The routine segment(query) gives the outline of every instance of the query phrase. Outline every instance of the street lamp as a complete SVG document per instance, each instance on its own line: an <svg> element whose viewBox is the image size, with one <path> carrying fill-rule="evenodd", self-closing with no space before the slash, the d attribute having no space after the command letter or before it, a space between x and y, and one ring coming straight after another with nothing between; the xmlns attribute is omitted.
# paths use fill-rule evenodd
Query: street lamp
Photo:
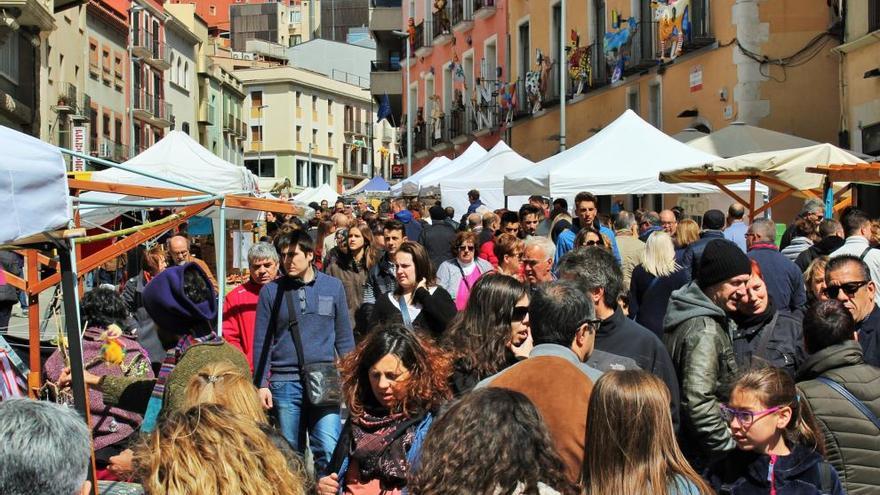
<svg viewBox="0 0 880 495"><path fill-rule="evenodd" d="M367 145L368 153L368 164L370 176L371 178L375 176L373 163L374 145L373 128L375 124L372 118L374 118L373 111L373 98L371 94L370 101L370 105L369 118L367 130L367 137L368 141ZM371 91L371 88L361 88L362 91Z"/></svg>
<svg viewBox="0 0 880 495"><path fill-rule="evenodd" d="M560 46L559 59L557 62L559 66L560 115L559 151L562 152L566 150L566 91L565 87L566 69L566 65L563 61L565 56L566 8L566 0L561 0L560 5L560 31L559 36Z"/></svg>
<svg viewBox="0 0 880 495"><path fill-rule="evenodd" d="M407 151L406 174L407 178L412 175L412 131L411 102L409 97L410 85L410 74L411 46L409 38L409 33L403 31L395 30L391 32L399 38L406 39L406 85L405 92L407 108L406 109L407 123L406 127L407 143Z"/></svg>
<svg viewBox="0 0 880 495"><path fill-rule="evenodd" d="M269 105L264 104L257 107L258 109L258 121L260 132L260 144L257 150L258 152L258 166L257 175L262 177L261 157L262 153L262 149L264 141L263 116L263 110L269 107Z"/></svg>
<svg viewBox="0 0 880 495"><path fill-rule="evenodd" d="M134 76L135 70L135 58L133 55L133 48L135 32L134 31L134 17L145 8L142 5L132 4L129 10L129 36L128 51L130 74L130 82L131 94L129 104L130 141L129 158L135 157L135 138L134 109L136 94L135 80Z"/></svg>

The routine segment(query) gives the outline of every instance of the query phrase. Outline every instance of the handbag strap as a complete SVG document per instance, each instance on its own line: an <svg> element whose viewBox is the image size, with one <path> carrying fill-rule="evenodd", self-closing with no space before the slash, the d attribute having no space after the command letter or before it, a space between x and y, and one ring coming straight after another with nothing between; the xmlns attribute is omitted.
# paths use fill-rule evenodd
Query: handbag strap
<svg viewBox="0 0 880 495"><path fill-rule="evenodd" d="M460 272L462 277L462 280L465 284L469 292L472 288L463 269L463 268L456 258L454 261ZM474 270L478 270L480 268L477 266L475 266Z"/></svg>
<svg viewBox="0 0 880 495"><path fill-rule="evenodd" d="M825 384L834 390L848 401L866 417L876 428L880 429L880 419L860 400L856 397L842 385L831 379L825 376L820 376L816 379Z"/></svg>
<svg viewBox="0 0 880 495"><path fill-rule="evenodd" d="M305 365L304 350L303 352L301 335L296 314L296 307L293 300L292 290L284 292L288 309L288 329L293 339L298 359L300 370L302 370ZM302 308L305 308L304 295L304 290L301 288L296 290L300 299ZM303 377L303 373L300 373L301 380Z"/></svg>
<svg viewBox="0 0 880 495"><path fill-rule="evenodd" d="M873 248L872 246L868 246L861 254L859 257L860 260L864 261L865 258Z"/></svg>
<svg viewBox="0 0 880 495"><path fill-rule="evenodd" d="M401 314L403 321L404 326L411 330L413 329L412 319L411 319L406 301L405 300L405 296L401 295L398 300L399 305Z"/></svg>
<svg viewBox="0 0 880 495"><path fill-rule="evenodd" d="M265 340L261 353L258 360L255 364L253 379L254 379L254 385L258 388L262 387L261 379L266 368L269 364L269 357L271 349L274 346L277 332L277 318L283 294L285 288L283 283L278 283L276 291L276 295L272 305L268 325L268 330L269 334Z"/></svg>

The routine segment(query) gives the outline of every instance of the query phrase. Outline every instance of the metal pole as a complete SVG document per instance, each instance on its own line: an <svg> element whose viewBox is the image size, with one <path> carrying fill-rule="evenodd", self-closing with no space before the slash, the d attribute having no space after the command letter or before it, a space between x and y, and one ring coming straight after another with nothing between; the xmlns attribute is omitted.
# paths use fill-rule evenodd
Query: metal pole
<svg viewBox="0 0 880 495"><path fill-rule="evenodd" d="M559 151L562 152L566 150L566 93L565 84L566 68L563 62L565 55L566 0L561 0L560 5L560 31L559 35L560 51L558 63L559 67L560 116L559 147Z"/></svg>
<svg viewBox="0 0 880 495"><path fill-rule="evenodd" d="M262 153L261 153L263 145L264 140L263 135L264 130L263 129L263 108L261 105L258 110L259 110L258 120L259 124L260 132L260 143L258 149L258 175L262 175L261 164L261 157Z"/></svg>
<svg viewBox="0 0 880 495"><path fill-rule="evenodd" d="M406 130L407 138L407 157L406 176L410 177L412 174L412 117L410 95L411 97L410 86L411 41L408 36L406 39L406 57L407 61L406 82L406 99L407 107L406 111L407 119L407 126Z"/></svg>
<svg viewBox="0 0 880 495"><path fill-rule="evenodd" d="M223 306L225 295L226 267L226 201L224 196L219 208L219 233L215 233L217 246L215 258L217 262L218 305L216 333L222 337Z"/></svg>
<svg viewBox="0 0 880 495"><path fill-rule="evenodd" d="M312 151L313 143L309 142L308 153L308 168L307 177L309 177L312 173L313 168L312 167ZM309 184L313 181L309 180ZM307 186L305 187L309 187L311 186Z"/></svg>
<svg viewBox="0 0 880 495"><path fill-rule="evenodd" d="M146 171L141 168L134 167L109 161L63 148L59 148L59 152L75 157L83 158L88 161L109 167L121 169L138 175L158 180L167 183L209 195L213 195L216 193L198 186L164 176L157 175Z"/></svg>
<svg viewBox="0 0 880 495"><path fill-rule="evenodd" d="M374 118L373 111L373 100L371 96L370 101L370 106L368 134L368 160L369 174L371 178L375 176L374 169L373 161L374 145L374 140L373 131L375 123L372 119Z"/></svg>
<svg viewBox="0 0 880 495"><path fill-rule="evenodd" d="M128 52L130 73L129 78L129 85L131 92L129 104L129 112L128 112L130 128L129 158L133 158L135 155L135 131L133 111L135 100L135 93L134 78L135 66L132 49L134 40L134 35L132 18L134 14L133 8L129 21L129 42L127 52Z"/></svg>

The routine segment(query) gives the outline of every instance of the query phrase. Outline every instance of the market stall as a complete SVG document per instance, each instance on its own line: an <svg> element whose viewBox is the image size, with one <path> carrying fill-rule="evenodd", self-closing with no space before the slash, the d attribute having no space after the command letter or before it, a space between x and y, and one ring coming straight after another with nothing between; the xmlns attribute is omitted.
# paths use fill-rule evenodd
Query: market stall
<svg viewBox="0 0 880 495"><path fill-rule="evenodd" d="M504 141L499 141L485 156L460 173L445 178L440 181L441 196L443 205L453 207L457 215L467 211L469 204L467 192L472 189L480 190L480 199L489 209L493 210L506 207L504 192L504 174L520 171L534 166L534 162L523 157L510 148ZM528 201L528 195L507 198L510 204L518 205Z"/></svg>
<svg viewBox="0 0 880 495"><path fill-rule="evenodd" d="M435 196L440 193L440 181L445 178L454 176L466 170L480 159L486 155L487 151L476 142L472 142L466 150L460 155L454 159L419 178L415 183L418 187L418 196Z"/></svg>
<svg viewBox="0 0 880 495"><path fill-rule="evenodd" d="M423 178L444 168L451 160L445 156L437 156L426 165L409 177L392 186L390 191L392 196L417 196L419 193L419 183Z"/></svg>

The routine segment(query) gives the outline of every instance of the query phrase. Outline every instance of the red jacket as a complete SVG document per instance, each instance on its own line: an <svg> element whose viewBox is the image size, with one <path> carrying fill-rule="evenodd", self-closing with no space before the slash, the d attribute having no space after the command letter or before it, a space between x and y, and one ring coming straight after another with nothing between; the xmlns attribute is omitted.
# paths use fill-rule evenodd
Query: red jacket
<svg viewBox="0 0 880 495"><path fill-rule="evenodd" d="M479 250L478 257L479 257L491 263L494 268L497 268L498 264L498 260L494 253L494 240L483 243Z"/></svg>
<svg viewBox="0 0 880 495"><path fill-rule="evenodd" d="M252 281L247 282L237 287L228 293L224 301L222 335L225 340L244 353L253 371L253 348L254 332L257 304L259 297L259 293L263 286Z"/></svg>

